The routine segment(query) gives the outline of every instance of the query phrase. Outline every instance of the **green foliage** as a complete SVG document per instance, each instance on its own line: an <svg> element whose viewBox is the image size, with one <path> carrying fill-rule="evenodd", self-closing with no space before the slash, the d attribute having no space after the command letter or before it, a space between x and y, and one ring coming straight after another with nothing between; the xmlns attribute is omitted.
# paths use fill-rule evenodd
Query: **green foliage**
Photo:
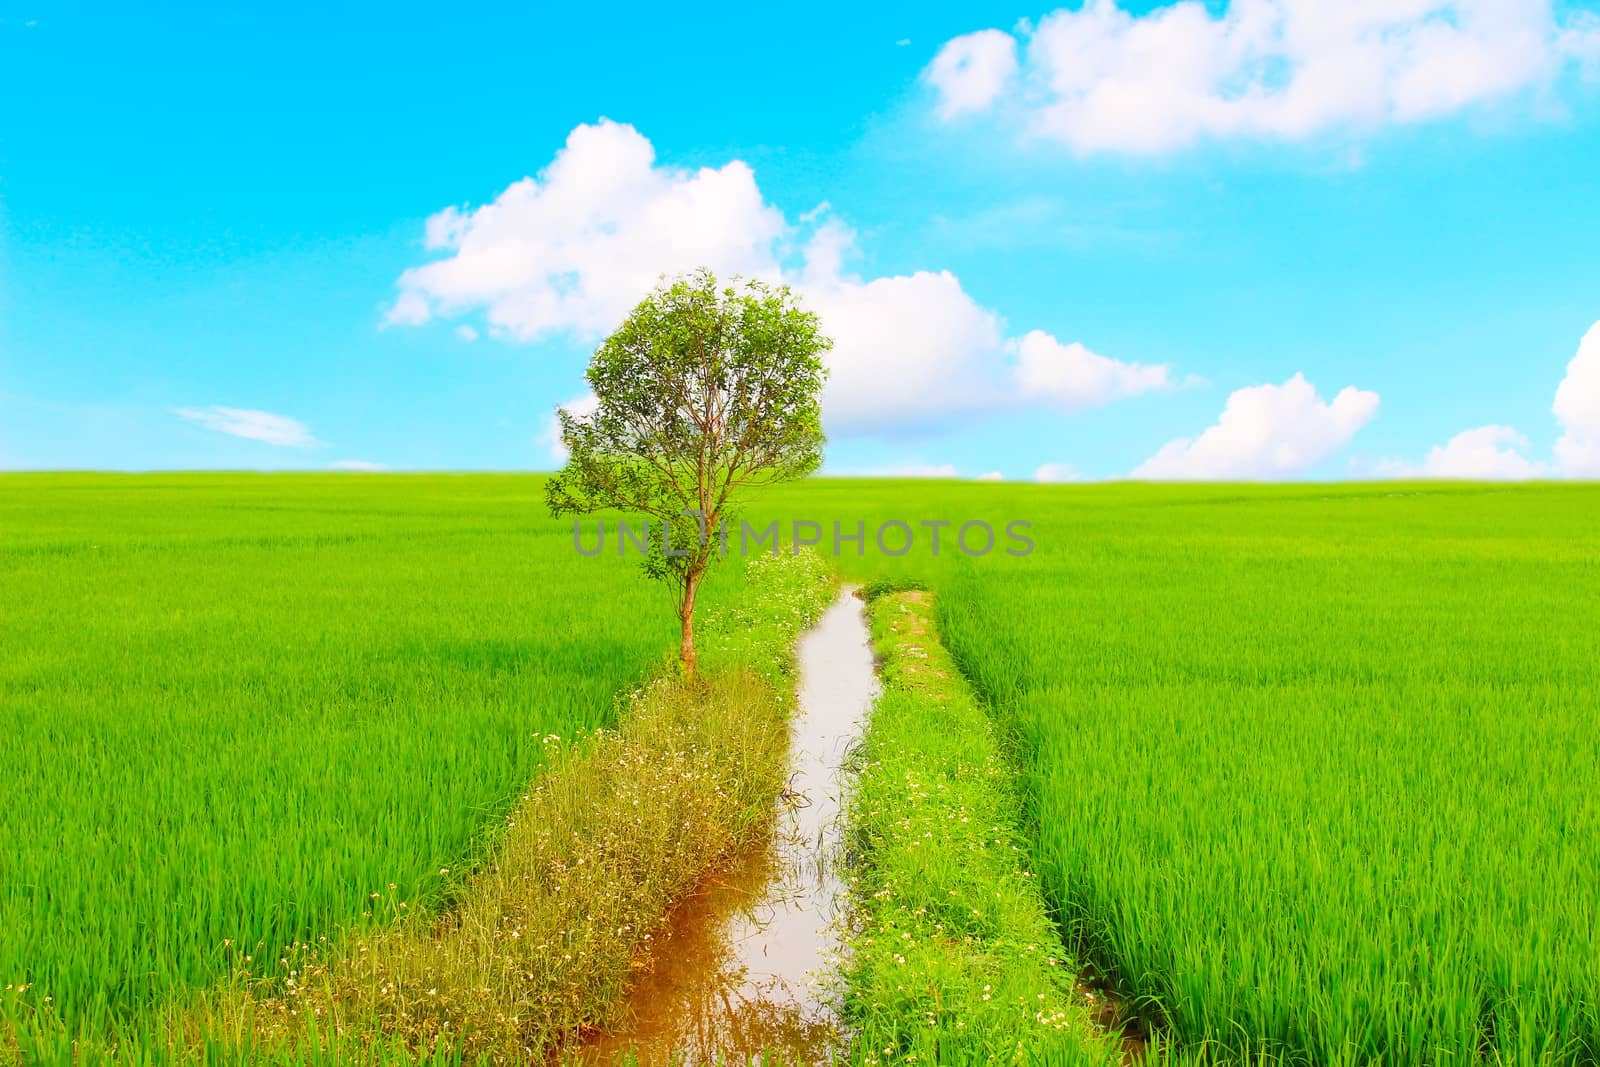
<svg viewBox="0 0 1600 1067"><path fill-rule="evenodd" d="M462 900L442 919L401 923L304 960L297 971L256 985L243 1000L227 1001L206 1020L212 1030L226 1034L247 1031L256 1046L278 1051L338 1050L344 1062L362 1062L395 1041L417 1055L452 1051L468 1062L548 1062L590 1030L614 1024L635 970L645 966L664 917L717 863L769 831L788 761L789 716L793 695L789 669L797 636L827 605L832 589L815 555L765 560L759 574L707 622L707 667L693 680L662 675L624 696L616 729L598 732L576 747L554 743L550 763L513 810L491 866L467 884Z"/></svg>
<svg viewBox="0 0 1600 1067"><path fill-rule="evenodd" d="M774 643L773 632L796 635L818 617L834 595L835 584L829 563L815 551L805 550L797 554L757 555L743 561L742 587L760 591L758 596L747 593L729 601L725 606L709 610L703 620L702 650L707 668L738 665L755 671L771 685L787 688L794 666L791 648Z"/></svg>
<svg viewBox="0 0 1600 1067"><path fill-rule="evenodd" d="M862 595L864 599L871 602L896 593L927 590L927 585L922 579L904 576L892 578L877 578L867 582L862 588Z"/></svg>
<svg viewBox="0 0 1600 1067"><path fill-rule="evenodd" d="M883 691L872 713L849 795L851 919L846 957L846 1007L853 1033L853 1062L950 1064L1037 1062L1109 1065L1117 1061L1117 1045L1098 1030L1074 985L1075 968L1048 918L1039 885L1025 866L1018 797L992 725L939 642L927 596L885 593L872 601L873 642L883 659Z"/></svg>
<svg viewBox="0 0 1600 1067"><path fill-rule="evenodd" d="M567 464L546 486L548 508L557 516L613 509L654 517L671 534L654 536L645 566L650 576L669 581L678 591L686 662L692 666L692 621L695 585L718 552L716 529L735 518L742 495L747 489L803 477L819 466L824 441L818 400L825 373L821 357L832 343L819 332L816 316L799 308L790 290L753 281L722 288L708 270L663 284L643 300L594 354L586 376L598 403L592 413L577 415L560 409L561 438L569 452Z"/></svg>
<svg viewBox="0 0 1600 1067"><path fill-rule="evenodd" d="M753 582L734 568L708 587L705 672L697 683L652 681L671 636L625 568L575 555L568 530L528 515L542 480L522 476L176 476L0 477L0 507L18 520L4 532L0 593L17 609L0 618L7 655L0 689L0 1062L94 1062L114 1047L118 1063L169 1063L169 1040L216 1063L461 1062L460 1049L548 1048L612 1009L642 936L707 862L768 817L781 774L793 637L832 599L827 569L814 554L752 560ZM471 1037L439 1043L445 1024ZM345 1036L335 1042L326 1025L336 1014ZM559 937L564 953L539 951Z"/></svg>
<svg viewBox="0 0 1600 1067"><path fill-rule="evenodd" d="M188 987L208 985L238 966L258 975L277 973L285 950L436 903L498 841L503 819L544 764L551 734L565 739L612 722L615 693L648 677L673 646L657 597L618 561L578 558L568 528L535 516L543 487L537 478L496 476L50 476L0 476L0 895L0 1050L8 1019L97 1029L136 1024L139 1014ZM708 584L708 608L721 610L723 586Z"/></svg>
<svg viewBox="0 0 1600 1067"><path fill-rule="evenodd" d="M1187 1055L1207 1044L1217 1058L1329 1063L1581 1063L1600 1057L1600 732L1595 729L1600 613L1600 487L1410 484L1258 486L1056 486L809 482L772 500L774 512L818 517L1031 520L1038 549L1027 558L842 557L854 576L922 576L937 592L940 625L960 665L1018 736L1034 866L1072 941Z"/></svg>
<svg viewBox="0 0 1600 1067"><path fill-rule="evenodd" d="M1033 556L842 556L851 575L936 589L939 625L959 665L1016 741L1028 856L1071 947L1167 1031L1162 1057L1335 1063L1591 1062L1599 1058L1600 742L1593 725L1600 625L1600 489L1592 486L1040 486L808 481L762 498L769 518L1033 521ZM504 820L546 761L544 735L570 736L612 721L612 695L646 678L673 638L624 569L573 554L570 530L531 515L544 487L535 477L5 476L0 485L0 1045L5 1061L8 1025L139 1028L152 1005L216 981L247 953L258 976L276 972L282 946L369 935L394 915L463 894L455 878L503 841ZM728 638L705 635L707 673L717 647L748 657L732 566L707 585L707 615L729 618ZM918 804L915 824L933 833L940 806ZM935 743L908 712L904 743Z"/></svg>

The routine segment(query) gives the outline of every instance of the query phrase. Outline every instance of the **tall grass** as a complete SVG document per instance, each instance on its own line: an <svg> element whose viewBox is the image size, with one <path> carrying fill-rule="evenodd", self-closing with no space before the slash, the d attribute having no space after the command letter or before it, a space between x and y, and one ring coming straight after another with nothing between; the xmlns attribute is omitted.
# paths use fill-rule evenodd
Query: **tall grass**
<svg viewBox="0 0 1600 1067"><path fill-rule="evenodd" d="M884 684L856 758L848 801L851 853L844 1003L852 1035L853 1062L951 1064L1040 1062L1102 1066L1117 1062L1118 1045L1100 1031L1075 987L1077 968L1048 919L1038 883L1025 865L1016 792L993 725L940 644L927 593L888 592L871 600L872 633L883 666Z"/></svg>
<svg viewBox="0 0 1600 1067"><path fill-rule="evenodd" d="M311 1059L330 1050L361 1063L401 1048L414 1056L456 1055L471 1063L544 1062L573 1047L582 1032L614 1024L634 972L652 965L655 940L667 911L728 855L769 833L788 758L792 652L798 632L818 615L832 597L832 582L819 558L807 556L751 562L754 581L727 610L707 613L700 673L690 681L668 672L628 695L616 729L597 732L579 746L551 746L559 753L514 809L492 863L468 882L461 901L440 918L405 921L287 961L284 971L183 1020L192 1035L245 1035L240 1047L278 1059Z"/></svg>
<svg viewBox="0 0 1600 1067"><path fill-rule="evenodd" d="M1038 549L1026 559L915 555L896 560L845 554L843 566L860 575L918 575L937 590L941 624L961 666L1020 737L1036 864L1067 933L1161 1031L1167 1048L1231 1060L1260 1057L1313 1063L1595 1063L1600 1053L1600 486L975 486L950 483L822 483L798 488L772 509L812 519L1031 519Z"/></svg>
<svg viewBox="0 0 1600 1067"><path fill-rule="evenodd" d="M938 622L957 661L1004 725L1016 731L1033 866L1066 935L1149 1021L1173 1056L1333 1063L1592 1062L1600 1058L1600 655L1600 487L1582 486L1057 487L820 481L772 494L756 517L868 523L867 555L847 546L839 565L858 578L919 578L937 594ZM6 1028L130 1029L177 991L213 982L241 958L265 974L285 947L365 929L448 896L542 765L543 740L609 722L613 694L643 679L671 644L670 612L630 564L575 556L569 530L544 520L535 477L20 476L0 479L0 984L0 1045ZM872 549L869 530L888 518L1033 522L1034 554L966 559L950 543L887 560Z"/></svg>
<svg viewBox="0 0 1600 1067"><path fill-rule="evenodd" d="M671 645L673 620L661 590L639 579L634 562L577 557L568 527L545 519L538 479L488 476L54 476L0 477L0 892L0 1031L103 1034L142 1029L152 1007L236 969L272 975L290 950L439 903L488 850L558 734L563 739L610 722L616 692L643 680ZM737 578L710 589L712 611Z"/></svg>

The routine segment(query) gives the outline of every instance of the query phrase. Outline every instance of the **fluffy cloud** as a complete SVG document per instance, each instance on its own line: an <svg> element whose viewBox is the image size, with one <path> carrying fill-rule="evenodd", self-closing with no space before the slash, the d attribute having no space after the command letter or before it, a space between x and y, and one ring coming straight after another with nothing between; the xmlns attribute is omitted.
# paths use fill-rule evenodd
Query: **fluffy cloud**
<svg viewBox="0 0 1600 1067"><path fill-rule="evenodd" d="M1010 348L1017 355L1016 381L1023 396L1042 399L1068 412L1104 405L1112 400L1166 387L1170 384L1170 370L1167 366L1124 363L1099 355L1078 342L1063 344L1046 332L1035 330L1010 343Z"/></svg>
<svg viewBox="0 0 1600 1067"><path fill-rule="evenodd" d="M425 230L427 248L448 253L445 257L408 270L399 278L400 296L390 313L390 322L411 325L481 307L489 324L522 341L567 330L589 338L609 331L661 275L707 265L719 272L771 277L777 270L772 246L785 227L781 213L764 202L749 167L740 161L692 172L656 166L653 146L631 126L604 121L577 127L540 177L517 180L490 203L469 212L451 206L428 219Z"/></svg>
<svg viewBox="0 0 1600 1067"><path fill-rule="evenodd" d="M1206 139L1247 138L1300 139L1333 130L1359 130L1439 119L1476 105L1546 88L1571 65L1593 72L1600 52L1600 18L1580 12L1558 20L1549 0L1236 0L1215 17L1197 0L1188 0L1133 16L1110 0L1088 0L1079 8L1054 11L1029 32L1019 78L1004 62L1008 35L992 28L947 42L924 73L940 95L939 112L947 118L1005 103L1017 105L1032 133L1063 142L1079 152L1161 153Z"/></svg>
<svg viewBox="0 0 1600 1067"><path fill-rule="evenodd" d="M1553 410L1564 431L1555 446L1556 457L1563 471L1572 478L1600 478L1600 322L1596 322L1586 333L1557 390Z"/></svg>
<svg viewBox="0 0 1600 1067"><path fill-rule="evenodd" d="M1017 41L1009 34L995 28L957 37L946 44L924 72L925 79L936 88L940 97L940 114L947 119L964 113L986 109L1005 90L1018 70Z"/></svg>
<svg viewBox="0 0 1600 1067"><path fill-rule="evenodd" d="M1132 478L1152 480L1248 480L1287 478L1304 472L1342 447L1377 413L1379 394L1346 387L1330 402L1323 402L1312 385L1299 373L1281 385L1268 384L1240 389L1230 395L1218 422L1193 439L1181 438L1170 442L1132 472Z"/></svg>
<svg viewBox="0 0 1600 1067"><path fill-rule="evenodd" d="M1355 466L1352 473L1401 478L1427 477L1481 480L1522 480L1560 473L1573 478L1600 478L1600 321L1588 330L1556 391L1553 409L1564 432L1554 446L1554 464L1528 459L1529 441L1509 425L1489 425L1460 432L1442 446L1434 446L1422 464L1387 458L1369 467Z"/></svg>
<svg viewBox="0 0 1600 1067"><path fill-rule="evenodd" d="M1510 426L1490 425L1464 431L1454 436L1446 444L1432 448L1424 463L1421 472L1424 477L1481 480L1512 480L1539 477L1543 472L1543 468L1529 460L1519 451L1528 447L1528 440Z"/></svg>
<svg viewBox="0 0 1600 1067"><path fill-rule="evenodd" d="M178 408L173 410L174 414L212 431L283 447L309 448L319 444L305 424L291 417L262 411L221 406L211 406L203 408Z"/></svg>
<svg viewBox="0 0 1600 1067"><path fill-rule="evenodd" d="M856 250L856 235L823 205L792 223L765 201L748 166L738 161L690 172L658 164L650 142L630 126L604 121L576 129L540 176L515 182L487 205L471 210L450 207L427 219L425 243L443 257L403 272L387 321L404 326L481 312L492 335L528 341L559 333L590 342L611 330L662 275L706 266L717 272L788 282L820 317L834 343L823 405L830 432L848 434L1025 403L1047 403L1070 412L1166 384L1167 369L1117 362L1037 331L1009 341L999 315L978 303L948 270L864 278L845 269Z"/></svg>
<svg viewBox="0 0 1600 1067"><path fill-rule="evenodd" d="M1046 463L1037 468L1033 475L1035 482L1046 483L1052 483L1075 482L1081 480L1081 476L1070 464L1058 463Z"/></svg>
<svg viewBox="0 0 1600 1067"><path fill-rule="evenodd" d="M998 471L991 471L977 476L975 480L981 482L999 482L1004 481L1004 476L1002 472Z"/></svg>
<svg viewBox="0 0 1600 1067"><path fill-rule="evenodd" d="M370 472L383 471L389 469L385 464L369 461L353 459L335 461L329 465L329 469L339 471Z"/></svg>
<svg viewBox="0 0 1600 1067"><path fill-rule="evenodd" d="M925 272L863 280L840 271L841 249L853 245L853 233L830 223L810 242L799 286L804 302L817 313L835 346L828 356L830 375L823 392L823 406L830 428L848 433L886 421L912 421L996 405L1004 401L996 374L1002 362L1005 345L1001 321L993 312L977 304L950 272Z"/></svg>
<svg viewBox="0 0 1600 1067"><path fill-rule="evenodd" d="M550 456L557 464L564 464L570 454L561 437L561 427L558 415L552 413L538 439L548 450ZM594 413L598 408L599 402L594 393L590 392L560 405L561 409L577 417L581 417Z"/></svg>

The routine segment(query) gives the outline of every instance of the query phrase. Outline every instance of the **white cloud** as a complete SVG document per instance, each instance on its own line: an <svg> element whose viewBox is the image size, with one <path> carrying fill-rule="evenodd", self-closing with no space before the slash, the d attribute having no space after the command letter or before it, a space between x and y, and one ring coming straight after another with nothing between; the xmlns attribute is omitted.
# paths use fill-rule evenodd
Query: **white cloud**
<svg viewBox="0 0 1600 1067"><path fill-rule="evenodd" d="M1557 389L1553 410L1564 431L1555 446L1556 457L1564 473L1575 478L1600 478L1600 322L1596 322L1585 334L1574 357L1568 364L1565 376Z"/></svg>
<svg viewBox="0 0 1600 1067"><path fill-rule="evenodd" d="M829 431L838 434L882 430L952 414L1044 402L1070 411L1144 390L1166 380L1167 369L1119 363L1036 331L1010 343L999 315L978 303L948 270L864 278L845 269L856 250L856 235L822 204L791 222L763 198L750 167L739 161L691 172L657 164L651 143L630 126L605 121L578 127L539 177L516 181L490 203L471 211L450 207L426 221L425 243L445 256L404 272L387 321L405 326L482 311L491 336L527 341L563 332L588 343L610 331L662 275L705 266L723 275L740 274L791 283L834 341L822 406Z"/></svg>
<svg viewBox="0 0 1600 1067"><path fill-rule="evenodd" d="M550 458L559 464L564 464L569 456L569 451L562 440L560 421L556 414L551 414L548 419L537 441L548 449ZM589 392L560 405L560 408L577 417L587 416L595 412L599 406L599 401L594 393Z"/></svg>
<svg viewBox="0 0 1600 1067"><path fill-rule="evenodd" d="M357 459L349 459L335 461L329 465L329 469L341 471L361 471L370 472L387 470L388 468L385 464Z"/></svg>
<svg viewBox="0 0 1600 1067"><path fill-rule="evenodd" d="M406 290L401 293L387 313L385 318L386 324L412 326L425 324L433 317L428 298L420 291Z"/></svg>
<svg viewBox="0 0 1600 1067"><path fill-rule="evenodd" d="M1323 402L1302 374L1297 374L1282 385L1268 384L1240 389L1230 395L1218 422L1193 439L1174 439L1132 472L1132 478L1152 480L1248 480L1287 478L1303 472L1344 446L1377 413L1379 395L1347 386L1329 403Z"/></svg>
<svg viewBox="0 0 1600 1067"><path fill-rule="evenodd" d="M1491 425L1462 431L1445 444L1431 449L1420 472L1424 477L1481 480L1515 480L1539 477L1544 471L1543 467L1530 461L1519 450L1528 448L1528 440L1510 426Z"/></svg>
<svg viewBox="0 0 1600 1067"><path fill-rule="evenodd" d="M1080 475L1070 464L1060 463L1046 463L1036 469L1033 476L1034 481L1042 483L1057 483L1074 482L1082 480Z"/></svg>
<svg viewBox="0 0 1600 1067"><path fill-rule="evenodd" d="M992 471L977 476L975 480L981 482L999 482L1004 481L1004 476L1002 472L998 471Z"/></svg>
<svg viewBox="0 0 1600 1067"><path fill-rule="evenodd" d="M1358 476L1369 472L1379 477L1412 478L1416 477L1523 480L1561 473L1573 478L1600 478L1600 321L1586 332L1556 391L1553 410L1564 432L1554 445L1554 464L1527 458L1528 440L1509 425L1489 425L1460 432L1443 445L1433 447L1422 464L1385 458L1370 466L1353 465L1352 472Z"/></svg>
<svg viewBox="0 0 1600 1067"><path fill-rule="evenodd" d="M1584 11L1578 11L1571 14L1558 41L1558 51L1580 66L1586 78L1600 80L1600 13Z"/></svg>
<svg viewBox="0 0 1600 1067"><path fill-rule="evenodd" d="M1017 41L1009 34L996 28L955 37L943 46L923 73L926 80L935 87L940 97L940 115L947 118L988 108L1007 87L1018 70Z"/></svg>
<svg viewBox="0 0 1600 1067"><path fill-rule="evenodd" d="M564 147L538 176L516 181L490 203L469 212L450 206L426 223L426 247L449 253L446 257L405 271L399 281L400 293L389 321L409 325L472 308L484 308L489 326L503 328L513 339L528 340L567 330L588 338L609 331L662 275L706 265L721 273L772 276L778 271L772 247L784 228L783 214L765 203L748 166L739 161L692 171L656 166L653 145L632 127L605 120L573 129Z"/></svg>
<svg viewBox="0 0 1600 1067"><path fill-rule="evenodd" d="M799 282L803 302L818 314L834 346L828 357L830 374L823 393L823 407L830 429L848 433L895 421L915 421L959 411L994 407L1004 402L998 372L1003 360L1003 330L998 315L975 302L951 272L924 272L866 280L840 272L839 262L854 238L845 228L828 222L808 245L806 268Z"/></svg>
<svg viewBox="0 0 1600 1067"><path fill-rule="evenodd" d="M454 332L457 337L461 340L468 343L476 341L480 336L478 331L472 326L468 324L462 324L457 326Z"/></svg>
<svg viewBox="0 0 1600 1067"><path fill-rule="evenodd" d="M291 417L262 411L221 406L210 406L203 408L175 408L172 413L212 431L283 447L307 448L320 445L305 424Z"/></svg>
<svg viewBox="0 0 1600 1067"><path fill-rule="evenodd" d="M1078 152L1162 153L1208 139L1300 139L1336 130L1354 132L1444 118L1475 106L1549 88L1570 65L1592 72L1600 62L1600 19L1582 12L1558 20L1549 0L1234 0L1216 17L1199 0L1187 0L1133 16L1111 0L1088 0L1080 8L1056 10L1032 28L1018 26L1027 48L1019 79L999 58L1018 42L993 28L950 40L925 73L940 95L939 111L945 118L994 107L999 100L1019 109L1031 133L1063 142ZM1009 94L1002 89L1008 81L1021 88Z"/></svg>
<svg viewBox="0 0 1600 1067"><path fill-rule="evenodd" d="M1063 344L1048 333L1034 329L1008 346L1017 355L1016 380L1022 396L1045 400L1065 411L1074 412L1170 385L1170 372L1167 366L1125 363L1099 355L1078 342Z"/></svg>

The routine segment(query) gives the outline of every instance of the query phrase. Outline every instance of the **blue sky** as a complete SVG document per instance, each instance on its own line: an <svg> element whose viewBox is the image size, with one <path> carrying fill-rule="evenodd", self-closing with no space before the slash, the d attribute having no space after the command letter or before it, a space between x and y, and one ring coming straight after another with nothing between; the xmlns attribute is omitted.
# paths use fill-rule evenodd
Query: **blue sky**
<svg viewBox="0 0 1600 1067"><path fill-rule="evenodd" d="M0 20L0 468L238 468L551 469L550 412L583 396L582 369L597 337L656 273L702 262L791 281L840 342L827 404L830 470L1036 477L1600 476L1600 275L1600 17L1592 7L1527 0L1413 0L1373 6L1306 0L1199 5L814 7L803 20L755 5L702 6L692 19L652 5L601 22L571 6L453 12L385 7L165 7L133 16L91 6L5 0Z"/></svg>

